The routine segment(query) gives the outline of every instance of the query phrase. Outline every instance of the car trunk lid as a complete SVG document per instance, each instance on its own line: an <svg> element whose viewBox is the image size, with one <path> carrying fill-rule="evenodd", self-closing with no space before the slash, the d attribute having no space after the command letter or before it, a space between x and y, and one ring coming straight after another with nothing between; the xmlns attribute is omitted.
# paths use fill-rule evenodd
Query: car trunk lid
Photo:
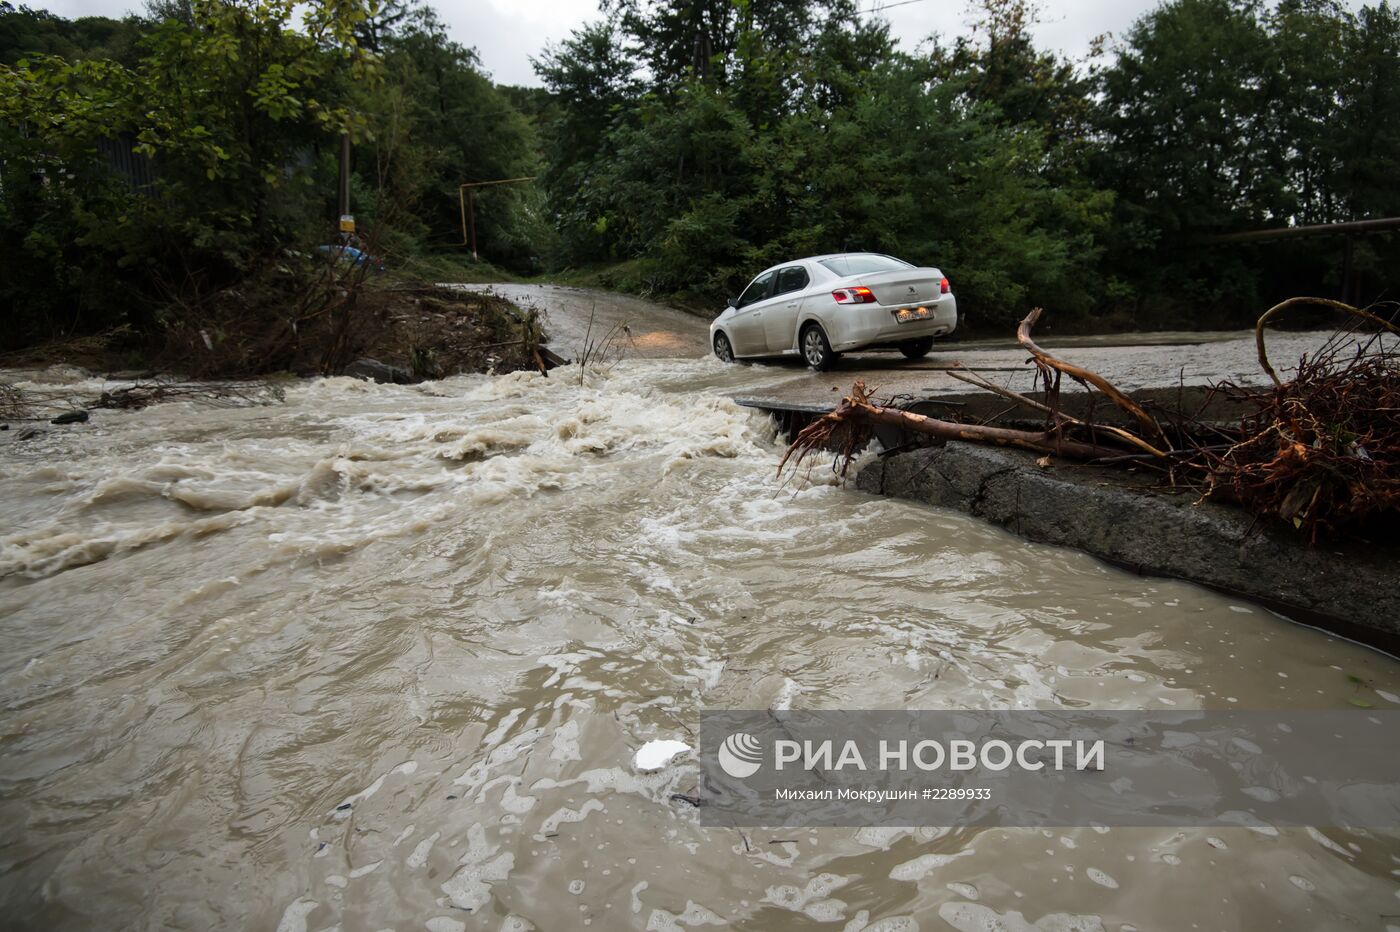
<svg viewBox="0 0 1400 932"><path fill-rule="evenodd" d="M935 301L939 298L942 274L938 269L918 268L852 276L851 281L855 284L863 285L869 289L881 305L895 305L919 304Z"/></svg>

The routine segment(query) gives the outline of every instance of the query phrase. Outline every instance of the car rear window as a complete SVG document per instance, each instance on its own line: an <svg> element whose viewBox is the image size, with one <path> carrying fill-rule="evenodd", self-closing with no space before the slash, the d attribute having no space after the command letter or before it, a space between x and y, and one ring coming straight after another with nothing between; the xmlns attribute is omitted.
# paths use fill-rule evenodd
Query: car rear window
<svg viewBox="0 0 1400 932"><path fill-rule="evenodd" d="M873 254L852 254L820 260L820 264L839 276L843 277L851 275L882 272L913 268L910 264L888 256Z"/></svg>
<svg viewBox="0 0 1400 932"><path fill-rule="evenodd" d="M801 290L806 287L809 282L808 272L800 266L795 266L782 269L778 272L778 278L774 295L779 295Z"/></svg>

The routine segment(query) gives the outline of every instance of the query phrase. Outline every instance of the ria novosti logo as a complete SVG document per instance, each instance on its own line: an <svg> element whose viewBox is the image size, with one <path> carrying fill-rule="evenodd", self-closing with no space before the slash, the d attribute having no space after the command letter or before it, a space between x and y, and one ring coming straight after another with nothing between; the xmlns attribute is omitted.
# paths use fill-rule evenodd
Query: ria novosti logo
<svg viewBox="0 0 1400 932"><path fill-rule="evenodd" d="M753 776L760 768L762 760L762 746L759 740L746 732L737 732L728 736L720 746L717 752L718 761L725 774L737 779L743 779Z"/></svg>
<svg viewBox="0 0 1400 932"><path fill-rule="evenodd" d="M794 770L811 772L872 771L964 772L978 770L994 772L1016 769L1026 771L1105 770L1105 739L1060 739L1008 741L999 739L953 739L944 742L930 739L916 741L880 739L872 748L854 740L812 740L778 739L772 742L774 774ZM730 778L745 779L757 774L764 762L764 743L750 733L742 731L730 733L719 746L716 755L722 769Z"/></svg>

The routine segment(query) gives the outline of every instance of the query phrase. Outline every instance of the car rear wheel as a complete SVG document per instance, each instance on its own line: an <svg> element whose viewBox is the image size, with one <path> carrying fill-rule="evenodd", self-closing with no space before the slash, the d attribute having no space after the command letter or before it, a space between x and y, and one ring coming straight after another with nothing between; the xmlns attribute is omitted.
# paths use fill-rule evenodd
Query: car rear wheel
<svg viewBox="0 0 1400 932"><path fill-rule="evenodd" d="M828 371L835 363L838 356L832 349L823 331L819 325L813 323L807 325L803 330L801 336L801 346L804 359L810 367L817 371Z"/></svg>
<svg viewBox="0 0 1400 932"><path fill-rule="evenodd" d="M716 356L721 362L728 363L733 363L735 358L730 342L725 334L721 332L716 334L714 341L714 352Z"/></svg>
<svg viewBox="0 0 1400 932"><path fill-rule="evenodd" d="M899 347L901 353L908 359L918 359L924 357L930 352L934 342L933 337L925 337L904 342Z"/></svg>

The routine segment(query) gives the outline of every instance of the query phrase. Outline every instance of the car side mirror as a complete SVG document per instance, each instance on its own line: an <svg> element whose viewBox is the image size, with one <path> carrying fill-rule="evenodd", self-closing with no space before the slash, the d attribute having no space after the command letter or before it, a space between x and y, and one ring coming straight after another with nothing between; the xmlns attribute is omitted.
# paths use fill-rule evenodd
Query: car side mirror
<svg viewBox="0 0 1400 932"><path fill-rule="evenodd" d="M727 300L727 306L731 308L737 308L738 302L738 297L729 297Z"/></svg>

